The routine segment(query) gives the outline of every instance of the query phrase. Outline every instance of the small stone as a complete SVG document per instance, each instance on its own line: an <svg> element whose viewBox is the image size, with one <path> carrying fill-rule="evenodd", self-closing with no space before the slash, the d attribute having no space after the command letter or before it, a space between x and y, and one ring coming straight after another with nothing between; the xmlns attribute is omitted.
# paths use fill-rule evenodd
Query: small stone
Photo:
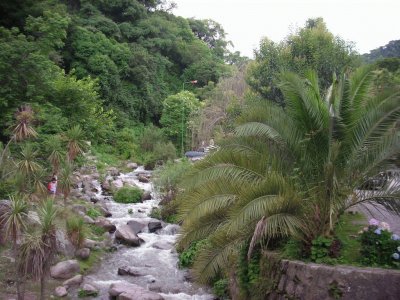
<svg viewBox="0 0 400 300"><path fill-rule="evenodd" d="M65 287L63 286L58 286L60 287L56 287L55 292L54 291L55 296L60 297L66 297L64 296L68 295L68 293Z"/></svg>
<svg viewBox="0 0 400 300"><path fill-rule="evenodd" d="M85 260L89 258L90 254L90 249L88 248L80 248L82 249L78 249L75 253L75 255L77 258Z"/></svg>

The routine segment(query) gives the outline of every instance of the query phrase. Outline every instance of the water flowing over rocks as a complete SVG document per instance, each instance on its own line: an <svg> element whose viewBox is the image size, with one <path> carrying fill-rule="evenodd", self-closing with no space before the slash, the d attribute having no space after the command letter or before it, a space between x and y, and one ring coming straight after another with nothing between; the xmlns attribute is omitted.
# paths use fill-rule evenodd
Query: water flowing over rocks
<svg viewBox="0 0 400 300"><path fill-rule="evenodd" d="M164 298L160 295L156 293L147 290L135 284L121 282L119 283L113 283L110 287L109 294L113 297L118 297L118 299L131 300L139 300L137 299L146 300L163 300Z"/></svg>
<svg viewBox="0 0 400 300"><path fill-rule="evenodd" d="M216 299L208 291L188 281L188 272L178 268L178 255L174 247L180 228L177 224L167 224L159 220L149 217L153 208L158 207L160 200L152 189L151 172L132 165L133 172L125 174L109 167L107 177L101 184L97 181L86 180L93 186L98 187L100 192L96 193L97 204L102 205L113 215L109 217L97 217L93 222L108 231L107 243L114 251L106 255L94 273L86 275L82 284L95 284L99 292L98 299L106 299L110 296L120 299L150 300L154 299L177 300L207 300ZM130 204L116 203L108 193L124 186L136 186L144 191L143 203ZM85 240L84 247L92 249L100 242ZM113 238L117 244L113 246L111 242ZM84 194L88 195L86 189ZM106 242L102 242L103 247Z"/></svg>

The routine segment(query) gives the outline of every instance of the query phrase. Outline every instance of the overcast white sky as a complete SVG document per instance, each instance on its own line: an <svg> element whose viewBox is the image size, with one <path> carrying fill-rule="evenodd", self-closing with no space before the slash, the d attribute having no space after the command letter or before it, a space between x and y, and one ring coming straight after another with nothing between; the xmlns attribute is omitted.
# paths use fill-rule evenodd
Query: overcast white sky
<svg viewBox="0 0 400 300"><path fill-rule="evenodd" d="M326 23L328 28L334 35L338 35L345 40L355 42L357 50L361 53L365 53L380 46L387 44L390 40L400 39L400 0L171 0L179 6L173 12L173 14L189 18L194 17L198 19L211 19L221 24L227 34L227 39L233 41L234 49L251 58L253 57L253 49L257 48L262 37L267 37L276 42L283 40L292 30L303 26L308 18L322 17Z"/></svg>

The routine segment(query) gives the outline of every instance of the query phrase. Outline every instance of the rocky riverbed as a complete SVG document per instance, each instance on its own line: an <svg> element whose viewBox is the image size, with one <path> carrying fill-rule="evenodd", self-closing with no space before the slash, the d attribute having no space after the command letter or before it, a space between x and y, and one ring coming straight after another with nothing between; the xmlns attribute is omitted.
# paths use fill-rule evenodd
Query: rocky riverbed
<svg viewBox="0 0 400 300"><path fill-rule="evenodd" d="M189 272L178 268L178 255L174 247L176 241L179 234L179 226L175 224L168 224L149 216L153 208L158 207L159 199L153 189L151 181L151 172L146 171L141 167L133 166L134 170L125 174L120 174L117 169L110 168L106 177L100 183L100 177L94 172L89 175L76 174L76 188L72 194L91 202L104 215L93 219L86 215L87 208L83 205L74 205L73 210L85 217L85 222L95 224L107 230L105 240L101 242L86 240L85 248L107 247L113 251L105 255L99 264L86 276L77 275L76 264L73 260L67 260L52 268L52 277L66 279L55 291L58 296L67 295L72 299L76 299L79 291L96 294L95 299L108 299L112 296L121 299L164 299L168 300L177 299L181 300L188 299L206 300L215 298L206 288L198 286L191 282ZM117 189L123 186L137 186L144 191L143 202L135 204L123 204L114 202L112 197L106 194L111 189ZM65 270L57 270L64 275L55 275L57 267ZM81 250L83 256L86 250ZM68 247L64 245L66 252Z"/></svg>

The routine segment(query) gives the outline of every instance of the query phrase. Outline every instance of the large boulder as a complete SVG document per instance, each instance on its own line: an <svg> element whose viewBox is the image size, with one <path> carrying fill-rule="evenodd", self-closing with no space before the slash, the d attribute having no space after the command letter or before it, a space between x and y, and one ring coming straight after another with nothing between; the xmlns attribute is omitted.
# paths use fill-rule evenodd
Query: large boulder
<svg viewBox="0 0 400 300"><path fill-rule="evenodd" d="M140 246L140 245L143 241L142 239L138 237L136 233L133 231L129 225L121 225L116 231L115 236L116 240L123 244L125 244L131 246Z"/></svg>
<svg viewBox="0 0 400 300"><path fill-rule="evenodd" d="M127 223L128 226L137 234L143 231L143 230L147 225L147 223L145 223L135 220L129 220Z"/></svg>
<svg viewBox="0 0 400 300"><path fill-rule="evenodd" d="M67 237L64 231L60 230L57 230L56 233L56 243L57 251L58 253L70 258L72 258L74 255L75 248Z"/></svg>
<svg viewBox="0 0 400 300"><path fill-rule="evenodd" d="M63 282L63 286L68 289L73 286L79 286L83 281L83 276L80 274L79 274Z"/></svg>
<svg viewBox="0 0 400 300"><path fill-rule="evenodd" d="M97 217L95 221L95 225L98 226L111 233L115 232L116 228L116 226L109 221L109 220L104 217L100 217L102 216L98 217Z"/></svg>
<svg viewBox="0 0 400 300"><path fill-rule="evenodd" d="M156 293L149 291L138 285L124 282L112 283L109 290L109 295L112 297L118 297L119 300L163 300L164 298L160 295Z"/></svg>
<svg viewBox="0 0 400 300"><path fill-rule="evenodd" d="M59 279L67 279L71 278L74 274L79 272L80 268L79 264L77 260L69 260L65 261L62 261L55 265L50 268L50 274L52 278Z"/></svg>

